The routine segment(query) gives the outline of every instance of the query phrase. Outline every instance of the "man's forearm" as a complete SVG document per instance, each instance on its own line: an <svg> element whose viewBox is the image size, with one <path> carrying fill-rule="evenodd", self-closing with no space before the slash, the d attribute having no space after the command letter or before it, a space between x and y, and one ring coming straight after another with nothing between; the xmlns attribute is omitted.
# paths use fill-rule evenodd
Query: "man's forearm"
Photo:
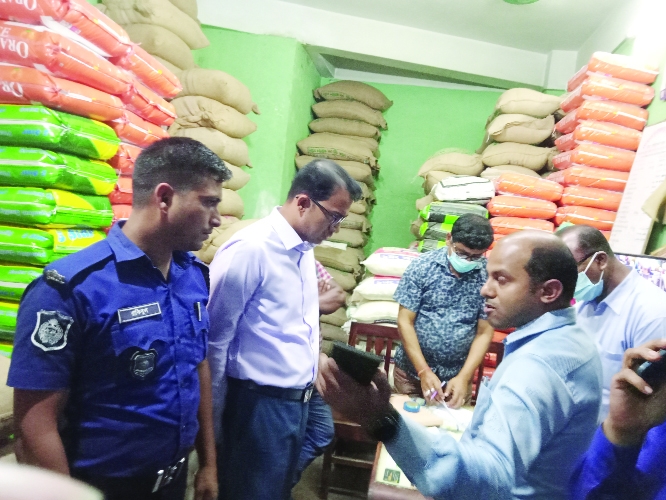
<svg viewBox="0 0 666 500"><path fill-rule="evenodd" d="M422 352L415 329L412 323L406 319L399 318L398 325L398 330L403 343L403 346L409 358L417 372L419 372L429 366Z"/></svg>
<svg viewBox="0 0 666 500"><path fill-rule="evenodd" d="M63 444L59 434L56 429L56 432L50 431L33 435L27 438L23 435L17 438L15 446L17 461L23 464L30 465L54 471L65 475L69 475L70 471Z"/></svg>
<svg viewBox="0 0 666 500"><path fill-rule="evenodd" d="M476 370L483 361L493 337L494 330L486 321L478 325L476 335L471 345L469 353L463 366L459 373L460 376L464 377L467 381L471 381Z"/></svg>
<svg viewBox="0 0 666 500"><path fill-rule="evenodd" d="M198 456L200 467L215 465L216 461L215 443L213 423L212 398L212 391L211 376L208 361L204 360L199 366L198 369L200 388L200 401L198 413L199 431L197 435L195 444Z"/></svg>

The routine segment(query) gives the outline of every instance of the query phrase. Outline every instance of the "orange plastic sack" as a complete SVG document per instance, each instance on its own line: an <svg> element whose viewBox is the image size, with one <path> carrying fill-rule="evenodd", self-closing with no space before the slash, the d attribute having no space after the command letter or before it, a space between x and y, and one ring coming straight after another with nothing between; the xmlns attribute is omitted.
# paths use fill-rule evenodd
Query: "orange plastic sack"
<svg viewBox="0 0 666 500"><path fill-rule="evenodd" d="M659 73L658 67L653 67L642 63L633 57L615 54L600 52L596 52L592 56L588 64L579 70L569 81L566 90L571 91L575 89L587 78L589 74L597 73L634 82L651 85L656 79Z"/></svg>
<svg viewBox="0 0 666 500"><path fill-rule="evenodd" d="M633 151L637 150L642 138L642 132L633 129L610 123L590 120L586 120L580 122L572 133L562 136L555 140L556 145L560 151L569 151L575 148L582 142L590 142Z"/></svg>
<svg viewBox="0 0 666 500"><path fill-rule="evenodd" d="M176 118L176 114L175 107L156 94L156 93L144 85L134 80L128 91L121 96L121 99L126 106L128 110L134 113L145 120L159 126L167 126L173 123Z"/></svg>
<svg viewBox="0 0 666 500"><path fill-rule="evenodd" d="M112 205L131 205L132 201L132 181L131 177L119 177L117 183L113 192L109 195L109 199Z"/></svg>
<svg viewBox="0 0 666 500"><path fill-rule="evenodd" d="M562 134L572 133L582 120L594 120L612 123L641 131L643 130L647 122L648 116L648 111L638 106L610 101L601 101L587 100L578 108L570 112L561 120L555 125L555 129Z"/></svg>
<svg viewBox="0 0 666 500"><path fill-rule="evenodd" d="M144 120L126 109L120 118L106 123L113 128L119 138L124 142L128 142L137 146L144 148L157 141L169 137L168 133L158 126Z"/></svg>
<svg viewBox="0 0 666 500"><path fill-rule="evenodd" d="M116 204L112 205L113 215L113 224L119 220L123 220L128 219L131 213L132 209L131 204Z"/></svg>
<svg viewBox="0 0 666 500"><path fill-rule="evenodd" d="M38 25L42 24L53 29L68 30L72 32L74 36L79 36L101 50L109 56L120 56L127 53L131 47L131 41L125 30L107 16L85 0L16 0L3 2L0 11L0 18L8 20Z"/></svg>
<svg viewBox="0 0 666 500"><path fill-rule="evenodd" d="M180 82L175 75L155 58L138 45L133 45L131 50L128 54L118 57L114 57L109 60L114 64L130 72L141 82L146 86L162 97L171 98L175 97L182 89Z"/></svg>
<svg viewBox="0 0 666 500"><path fill-rule="evenodd" d="M143 148L127 143L121 143L115 156L108 161L108 162L116 171L119 175L130 176L132 175L134 168L134 164L138 156L141 152Z"/></svg>
<svg viewBox="0 0 666 500"><path fill-rule="evenodd" d="M653 88L647 85L628 81L596 74L591 74L582 84L570 93L561 104L561 109L567 113L580 106L588 99L597 100L608 100L630 104L642 107L647 106L654 98L655 92Z"/></svg>
<svg viewBox="0 0 666 500"><path fill-rule="evenodd" d="M491 199L487 206L489 213L494 216L517 217L540 219L549 219L555 216L558 207L553 202L531 198L517 196L499 195Z"/></svg>
<svg viewBox="0 0 666 500"><path fill-rule="evenodd" d="M67 80L47 75L33 68L6 65L0 65L0 104L18 104L22 105L40 103L48 107L74 114L102 121L114 120L122 116L124 107L119 98L84 85Z"/></svg>
<svg viewBox="0 0 666 500"><path fill-rule="evenodd" d="M549 180L553 180L560 183L566 187L571 186L579 186L590 187L620 192L624 191L630 173L596 168L579 165L574 165L569 168L549 175Z"/></svg>
<svg viewBox="0 0 666 500"><path fill-rule="evenodd" d="M91 50L70 39L41 27L18 24L0 20L0 61L7 63L36 68L40 70L46 69L50 74L86 85L110 94L120 94L128 90L132 80L130 75Z"/></svg>
<svg viewBox="0 0 666 500"><path fill-rule="evenodd" d="M560 199L564 188L558 183L538 177L534 177L518 173L506 172L495 180L495 185L497 194L516 195L556 202Z"/></svg>
<svg viewBox="0 0 666 500"><path fill-rule="evenodd" d="M488 250L485 254L485 257L488 258L490 254L490 251L495 247L497 242L506 236L505 234L501 234L495 233L493 236L493 241Z"/></svg>
<svg viewBox="0 0 666 500"><path fill-rule="evenodd" d="M560 203L564 206L581 206L606 210L617 211L623 195L619 192L602 189L592 188L581 186L570 186L565 188Z"/></svg>
<svg viewBox="0 0 666 500"><path fill-rule="evenodd" d="M535 219L530 219L518 217L494 217L489 220L495 235L507 235L525 229L531 229L552 232L554 231L554 224L550 221Z"/></svg>
<svg viewBox="0 0 666 500"><path fill-rule="evenodd" d="M567 207L561 207L557 210L557 214L555 218L557 224L559 225L565 222L569 222L573 224L582 224L591 226L603 231L608 231L612 229L617 213L613 211L604 210L587 207L565 206Z"/></svg>
<svg viewBox="0 0 666 500"><path fill-rule="evenodd" d="M636 153L632 151L587 142L583 142L574 149L570 151L561 153L553 158L552 162L554 167L559 170L563 170L568 168L574 164L577 164L625 172L629 172L635 159Z"/></svg>

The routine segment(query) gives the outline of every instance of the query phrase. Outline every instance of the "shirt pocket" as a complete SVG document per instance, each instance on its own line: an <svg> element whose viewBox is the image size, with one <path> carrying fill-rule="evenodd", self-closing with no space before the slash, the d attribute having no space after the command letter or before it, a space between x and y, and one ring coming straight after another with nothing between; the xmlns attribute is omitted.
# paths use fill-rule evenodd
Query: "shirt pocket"
<svg viewBox="0 0 666 500"><path fill-rule="evenodd" d="M161 315L128 322L116 322L111 329L113 349L117 357L129 349L148 351L156 341L161 341L165 343L170 343L170 336L168 331L162 320L162 316Z"/></svg>
<svg viewBox="0 0 666 500"><path fill-rule="evenodd" d="M186 332L181 335L181 341L189 356L193 363L197 365L206 358L209 333L209 319L206 309L202 305L201 312L197 311L190 313L189 318L190 323Z"/></svg>

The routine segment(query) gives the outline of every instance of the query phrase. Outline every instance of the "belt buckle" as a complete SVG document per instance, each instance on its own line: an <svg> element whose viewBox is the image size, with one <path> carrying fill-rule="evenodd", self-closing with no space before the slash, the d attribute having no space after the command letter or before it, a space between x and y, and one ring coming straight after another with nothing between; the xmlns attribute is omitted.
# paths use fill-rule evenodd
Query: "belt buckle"
<svg viewBox="0 0 666 500"><path fill-rule="evenodd" d="M310 388L306 388L303 395L303 402L306 403L310 401L313 391L313 387L308 387Z"/></svg>
<svg viewBox="0 0 666 500"><path fill-rule="evenodd" d="M164 487L171 483L178 475L185 461L185 456L175 464L166 468L162 470L158 471L156 481L152 490L152 494L156 492L163 487Z"/></svg>

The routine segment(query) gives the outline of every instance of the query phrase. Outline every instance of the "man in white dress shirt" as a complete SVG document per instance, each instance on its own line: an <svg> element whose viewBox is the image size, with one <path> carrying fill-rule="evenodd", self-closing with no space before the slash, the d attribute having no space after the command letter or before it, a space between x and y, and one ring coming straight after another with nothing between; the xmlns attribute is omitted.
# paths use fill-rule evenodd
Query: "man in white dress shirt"
<svg viewBox="0 0 666 500"><path fill-rule="evenodd" d="M352 203L361 197L361 187L339 166L331 160L314 160L296 174L284 205L273 210L269 216L239 232L218 251L211 265L211 295L208 307L211 320L209 355L212 375L215 418L221 421L221 432L218 438L218 470L221 500L269 500L288 499L306 427L308 404L318 367L319 345L319 323L318 289L313 248L336 232Z"/></svg>

